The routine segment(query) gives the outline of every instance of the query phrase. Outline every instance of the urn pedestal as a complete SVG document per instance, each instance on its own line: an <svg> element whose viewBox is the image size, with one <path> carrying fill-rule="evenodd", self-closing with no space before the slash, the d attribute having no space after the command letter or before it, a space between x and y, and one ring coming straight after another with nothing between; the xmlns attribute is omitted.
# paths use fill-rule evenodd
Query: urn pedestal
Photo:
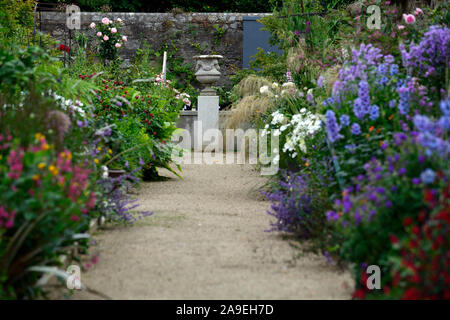
<svg viewBox="0 0 450 320"><path fill-rule="evenodd" d="M197 61L196 66L196 77L200 83L204 85L204 89L200 93L198 100L198 116L196 125L194 125L195 133L196 150L201 151L207 146L209 146L209 150L213 149L216 150L223 145L219 140L220 136L219 127L219 98L216 93L215 89L211 87L215 82L219 80L221 75L218 60L224 58L219 55L201 55L193 57Z"/></svg>

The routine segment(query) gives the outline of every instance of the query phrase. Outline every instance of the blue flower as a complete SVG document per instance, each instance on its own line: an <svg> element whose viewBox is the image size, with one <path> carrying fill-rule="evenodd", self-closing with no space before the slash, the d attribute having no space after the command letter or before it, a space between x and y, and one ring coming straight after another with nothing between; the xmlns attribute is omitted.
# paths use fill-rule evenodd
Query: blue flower
<svg viewBox="0 0 450 320"><path fill-rule="evenodd" d="M393 64L392 66L391 64L390 71L390 75L393 76L398 74L399 70L399 68L397 64Z"/></svg>
<svg viewBox="0 0 450 320"><path fill-rule="evenodd" d="M429 169L427 169L421 173L420 178L425 184L430 184L434 182L436 175L434 171L428 168Z"/></svg>
<svg viewBox="0 0 450 320"><path fill-rule="evenodd" d="M372 121L375 121L379 116L379 107L376 105L372 105L370 108L370 114L369 116Z"/></svg>
<svg viewBox="0 0 450 320"><path fill-rule="evenodd" d="M364 118L365 112L362 106L362 104L360 98L356 98L354 101L354 105L353 110L356 117L361 120Z"/></svg>
<svg viewBox="0 0 450 320"><path fill-rule="evenodd" d="M397 106L397 101L394 99L388 102L390 103L388 105L390 109L395 108L396 104Z"/></svg>
<svg viewBox="0 0 450 320"><path fill-rule="evenodd" d="M331 110L327 110L326 115L327 123L327 127L328 137L330 141L332 143L336 141L342 137L339 133L340 129L337 123L336 117L334 112Z"/></svg>
<svg viewBox="0 0 450 320"><path fill-rule="evenodd" d="M388 71L388 69L387 65L386 65L382 63L383 64L380 64L377 68L377 72L381 75L386 75Z"/></svg>
<svg viewBox="0 0 450 320"><path fill-rule="evenodd" d="M345 145L345 149L346 149L352 154L354 154L356 147L356 145L354 144L348 144L350 145Z"/></svg>
<svg viewBox="0 0 450 320"><path fill-rule="evenodd" d="M368 110L370 106L369 85L368 82L364 80L361 80L359 84L359 97L361 104L362 108L367 115L368 111Z"/></svg>
<svg viewBox="0 0 450 320"><path fill-rule="evenodd" d="M434 127L434 123L426 116L420 115L415 115L413 119L413 122L417 130L423 132L430 132L432 131Z"/></svg>
<svg viewBox="0 0 450 320"><path fill-rule="evenodd" d="M444 116L450 116L450 99L445 99L447 100L442 100L440 103L440 108Z"/></svg>
<svg viewBox="0 0 450 320"><path fill-rule="evenodd" d="M344 114L345 115L341 115L340 120L341 126L344 127L348 126L350 123L350 117L348 115Z"/></svg>
<svg viewBox="0 0 450 320"><path fill-rule="evenodd" d="M450 116L443 116L438 120L437 125L442 129L448 131L450 131Z"/></svg>
<svg viewBox="0 0 450 320"><path fill-rule="evenodd" d="M335 212L330 210L330 211L327 212L326 215L327 220L334 220L334 221L338 220L339 216L339 214Z"/></svg>
<svg viewBox="0 0 450 320"><path fill-rule="evenodd" d="M399 94L400 100L398 106L398 107L400 114L405 115L409 113L409 104L410 92L409 92L407 87L403 86L397 90Z"/></svg>
<svg viewBox="0 0 450 320"><path fill-rule="evenodd" d="M357 135L361 134L361 129L359 124L357 123L353 123L351 127L351 132L353 135Z"/></svg>
<svg viewBox="0 0 450 320"><path fill-rule="evenodd" d="M317 87L322 88L324 83L324 77L321 75L320 75L317 81Z"/></svg>

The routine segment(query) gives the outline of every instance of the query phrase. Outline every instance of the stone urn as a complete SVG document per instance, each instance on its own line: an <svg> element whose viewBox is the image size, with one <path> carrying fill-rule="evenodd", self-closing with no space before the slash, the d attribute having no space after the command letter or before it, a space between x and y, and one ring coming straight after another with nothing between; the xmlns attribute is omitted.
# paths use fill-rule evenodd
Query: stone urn
<svg viewBox="0 0 450 320"><path fill-rule="evenodd" d="M200 95L207 96L216 96L216 91L211 87L216 81L220 79L221 74L220 69L218 62L219 59L223 59L223 56L219 55L199 55L194 57L196 61L196 72L195 74L198 81L206 87L201 91Z"/></svg>

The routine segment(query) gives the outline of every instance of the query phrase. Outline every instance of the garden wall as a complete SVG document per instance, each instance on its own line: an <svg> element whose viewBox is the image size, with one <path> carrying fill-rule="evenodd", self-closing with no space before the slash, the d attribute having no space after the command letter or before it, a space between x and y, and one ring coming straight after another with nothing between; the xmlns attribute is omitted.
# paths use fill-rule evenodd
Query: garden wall
<svg viewBox="0 0 450 320"><path fill-rule="evenodd" d="M234 68L242 68L243 40L243 16L260 16L271 15L267 13L154 13L81 13L81 31L86 32L93 40L94 32L88 28L91 22L100 23L102 17L107 17L111 19L121 18L124 22L122 34L128 36L128 41L121 53L122 58L127 60L132 59L138 48L143 48L146 43L156 50L165 45L173 46L179 56L183 57L187 62L193 62L192 57L199 54L221 54L225 59L221 62L223 75L228 76ZM66 26L66 14L58 12L42 12L41 25L41 30L51 35L62 42L68 33ZM223 85L228 82L223 76L218 85ZM170 72L170 60L168 67Z"/></svg>

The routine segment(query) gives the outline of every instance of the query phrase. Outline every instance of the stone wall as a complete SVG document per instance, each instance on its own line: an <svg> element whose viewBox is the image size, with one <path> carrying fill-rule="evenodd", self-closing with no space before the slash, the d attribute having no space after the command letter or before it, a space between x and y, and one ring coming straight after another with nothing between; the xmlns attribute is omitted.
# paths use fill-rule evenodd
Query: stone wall
<svg viewBox="0 0 450 320"><path fill-rule="evenodd" d="M233 69L242 67L243 31L243 16L264 16L269 14L243 13L183 13L179 14L169 13L81 13L81 30L89 35L91 40L94 38L94 31L89 29L90 22L100 23L103 16L112 19L121 18L124 22L124 26L121 32L128 37L128 41L121 52L121 57L129 61L135 54L137 49L147 44L152 48L157 50L166 44L172 44L177 50L176 54L184 58L187 63L193 63L192 57L199 54L222 54L225 58L221 63L223 77L218 85L223 85L227 83L226 76L232 73ZM66 25L66 15L58 12L42 12L41 30L51 35L60 41L64 41L64 37L68 32ZM170 61L168 61L168 69L170 72ZM218 33L217 28L222 28Z"/></svg>

